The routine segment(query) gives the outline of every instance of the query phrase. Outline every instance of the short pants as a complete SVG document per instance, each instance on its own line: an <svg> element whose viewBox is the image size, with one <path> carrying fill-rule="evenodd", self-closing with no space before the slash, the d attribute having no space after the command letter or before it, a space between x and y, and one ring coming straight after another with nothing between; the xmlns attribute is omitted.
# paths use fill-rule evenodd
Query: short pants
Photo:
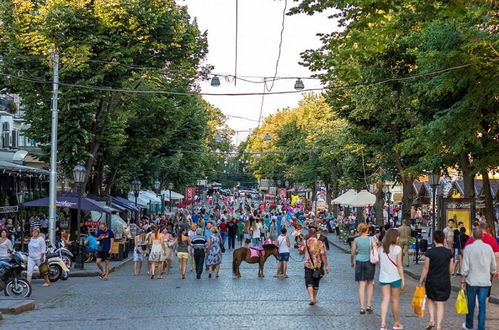
<svg viewBox="0 0 499 330"><path fill-rule="evenodd" d="M110 260L110 255L108 251L98 251L97 254L97 259L108 260Z"/></svg>
<svg viewBox="0 0 499 330"><path fill-rule="evenodd" d="M279 256L279 261L282 262L288 262L289 260L290 253L289 252L287 253L280 253Z"/></svg>
<svg viewBox="0 0 499 330"><path fill-rule="evenodd" d="M400 280L399 280L389 283L380 282L380 286L384 286L389 285L392 287L390 288L401 288L401 285L402 281Z"/></svg>
<svg viewBox="0 0 499 330"><path fill-rule="evenodd" d="M186 252L177 252L177 255L178 259L188 259L188 253Z"/></svg>

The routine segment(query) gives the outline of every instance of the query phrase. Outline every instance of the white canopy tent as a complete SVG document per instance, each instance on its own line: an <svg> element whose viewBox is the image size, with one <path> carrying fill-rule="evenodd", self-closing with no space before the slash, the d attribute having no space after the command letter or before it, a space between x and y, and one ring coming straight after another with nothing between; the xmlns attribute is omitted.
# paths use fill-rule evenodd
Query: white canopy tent
<svg viewBox="0 0 499 330"><path fill-rule="evenodd" d="M348 191L331 201L332 204L343 204L357 194L357 192L353 189L349 189Z"/></svg>
<svg viewBox="0 0 499 330"><path fill-rule="evenodd" d="M171 199L174 200L179 200L184 199L184 195L181 194L173 191L171 191ZM170 195L170 190L162 190L161 193L166 201L169 201Z"/></svg>
<svg viewBox="0 0 499 330"><path fill-rule="evenodd" d="M341 204L343 204L347 205L351 207L366 207L370 205L373 206L376 201L376 197L374 194L370 193L366 190L361 190L360 192L353 196L348 200Z"/></svg>
<svg viewBox="0 0 499 330"><path fill-rule="evenodd" d="M143 207L147 207L150 204L161 204L161 199L154 192L150 191L140 191L137 199L137 203ZM135 202L135 196L133 192L129 192L128 196L128 200Z"/></svg>
<svg viewBox="0 0 499 330"><path fill-rule="evenodd" d="M122 236L127 226L127 224L119 215L115 214L111 214L111 229L115 234L115 235L119 237ZM95 211L91 211L91 220L94 221L98 221L102 223L106 223L106 215L103 213Z"/></svg>

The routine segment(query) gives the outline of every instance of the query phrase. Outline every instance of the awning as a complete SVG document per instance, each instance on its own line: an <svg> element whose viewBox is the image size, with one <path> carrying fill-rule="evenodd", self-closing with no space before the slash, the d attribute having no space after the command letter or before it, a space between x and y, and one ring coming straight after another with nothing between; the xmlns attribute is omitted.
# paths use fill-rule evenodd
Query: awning
<svg viewBox="0 0 499 330"><path fill-rule="evenodd" d="M120 206L125 209L132 212L136 212L139 211L139 208L135 206L135 203L126 199L119 197L112 197L112 200L113 206Z"/></svg>
<svg viewBox="0 0 499 330"><path fill-rule="evenodd" d="M114 233L114 234L118 236L122 236L127 226L127 224L120 216L116 214L112 214L111 217L111 229ZM102 223L106 223L106 216L101 214L102 213L94 212L95 211L91 212L91 217L92 221L98 221Z"/></svg>
<svg viewBox="0 0 499 330"><path fill-rule="evenodd" d="M140 204L140 207L147 208L149 204L161 204L161 200L154 192L148 191L140 191L137 199L137 203ZM129 192L128 196L128 200L133 202L135 201L135 197L133 192Z"/></svg>
<svg viewBox="0 0 499 330"><path fill-rule="evenodd" d="M0 160L0 171L2 170L10 172L27 173L31 174L47 176L49 175L49 171L37 168L21 165L14 163Z"/></svg>
<svg viewBox="0 0 499 330"><path fill-rule="evenodd" d="M366 190L361 190L359 193L354 196L352 196L350 200L345 201L344 205L345 204L351 207L365 207L374 205L376 201L376 197L374 194L370 193Z"/></svg>
<svg viewBox="0 0 499 330"><path fill-rule="evenodd" d="M353 189L349 189L348 191L331 201L332 204L343 204L352 197L356 195L358 193Z"/></svg>
<svg viewBox="0 0 499 330"><path fill-rule="evenodd" d="M100 203L89 198L81 196L81 210L90 211L94 211L107 213L114 212L119 212L116 209ZM65 208L78 209L78 195L75 193L65 193L57 195L56 201L56 206ZM49 197L40 199L28 202L23 204L24 206L29 207L49 207Z"/></svg>
<svg viewBox="0 0 499 330"><path fill-rule="evenodd" d="M171 191L171 199L174 200L179 200L184 199L184 195L181 194L173 191ZM161 193L166 201L169 201L170 195L170 190L162 190Z"/></svg>

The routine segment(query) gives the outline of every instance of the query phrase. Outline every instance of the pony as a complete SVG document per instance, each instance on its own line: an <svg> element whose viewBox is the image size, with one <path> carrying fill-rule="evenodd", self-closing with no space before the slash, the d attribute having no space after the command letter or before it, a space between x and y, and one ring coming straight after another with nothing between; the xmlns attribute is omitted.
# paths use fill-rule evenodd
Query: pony
<svg viewBox="0 0 499 330"><path fill-rule="evenodd" d="M262 253L263 252L261 257L251 257L251 253L250 248L244 247L239 248L233 251L233 261L232 263L233 273L236 277L240 278L241 276L239 268L241 263L244 261L251 264L259 263L259 268L258 277L264 277L264 265L268 257L273 255L278 261L279 255L279 249L277 245L271 244L264 244Z"/></svg>

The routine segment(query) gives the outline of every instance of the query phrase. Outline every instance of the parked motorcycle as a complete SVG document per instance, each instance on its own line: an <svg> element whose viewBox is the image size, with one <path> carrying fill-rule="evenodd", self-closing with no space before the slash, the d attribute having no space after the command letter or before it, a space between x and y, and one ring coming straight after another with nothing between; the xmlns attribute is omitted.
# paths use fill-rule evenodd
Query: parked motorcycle
<svg viewBox="0 0 499 330"><path fill-rule="evenodd" d="M48 266L48 277L51 282L55 282L59 280L59 279L63 280L67 280L69 278L69 274L70 270L59 256L58 254L54 253L47 253L45 256ZM26 263L27 263L28 254L23 253L23 257ZM39 271L38 266L34 266L34 271Z"/></svg>
<svg viewBox="0 0 499 330"><path fill-rule="evenodd" d="M21 277L21 273L27 268L27 260L25 260L21 252L11 252L11 257L7 260L0 260L0 279L5 283L4 292L5 296L17 296L28 297L31 295L32 289L30 283L26 279Z"/></svg>
<svg viewBox="0 0 499 330"><path fill-rule="evenodd" d="M74 255L69 250L65 248L64 244L61 240L61 242L57 244L57 248L56 248L51 245L48 246L47 253L53 254L57 254L59 258L61 258L64 263L66 264L67 268L71 269L73 263Z"/></svg>

